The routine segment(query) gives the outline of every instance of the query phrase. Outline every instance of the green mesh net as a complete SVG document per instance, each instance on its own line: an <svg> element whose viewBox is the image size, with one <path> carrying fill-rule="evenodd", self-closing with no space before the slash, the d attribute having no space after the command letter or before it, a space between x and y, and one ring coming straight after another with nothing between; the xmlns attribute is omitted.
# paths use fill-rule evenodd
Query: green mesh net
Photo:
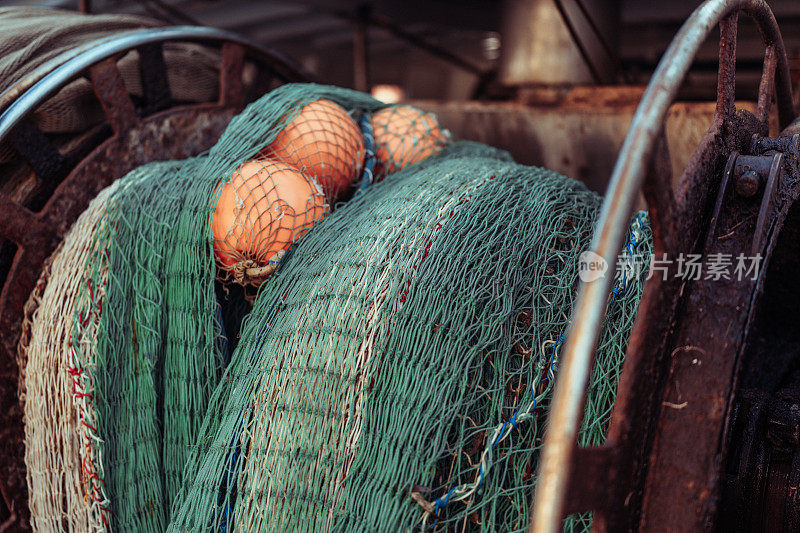
<svg viewBox="0 0 800 533"><path fill-rule="evenodd" d="M99 480L96 501L113 530L155 531L468 529L512 531L526 528L546 414L578 279L578 256L588 245L601 200L582 185L551 171L515 164L506 153L473 142L452 143L431 117L410 108L388 106L358 92L316 85L286 85L265 96L236 117L210 152L189 160L149 164L127 175L107 202L107 222L97 234L76 316L75 342L72 365L95 411L90 471ZM629 258L609 307L589 391L581 444L602 443L627 340L645 278ZM343 146L339 140L316 136L300 145L280 141L288 123L302 138L308 133L297 122L313 109L311 126L339 119L337 106L347 111L364 134L335 154L325 143ZM632 221L628 251L649 257L650 236L645 214ZM309 179L320 187L291 198L279 189L287 171L281 164L300 171L295 192ZM358 172L341 179L336 162L356 160ZM230 202L229 220L216 232L220 202ZM582 531L590 518L571 517L565 527ZM317 109L320 99L337 105Z"/></svg>

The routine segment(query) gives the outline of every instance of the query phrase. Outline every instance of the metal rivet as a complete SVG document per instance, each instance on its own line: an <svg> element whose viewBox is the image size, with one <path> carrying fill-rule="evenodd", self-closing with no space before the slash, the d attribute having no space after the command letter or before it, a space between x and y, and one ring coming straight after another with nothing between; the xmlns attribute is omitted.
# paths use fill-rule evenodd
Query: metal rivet
<svg viewBox="0 0 800 533"><path fill-rule="evenodd" d="M758 191L761 184L761 175L757 172L753 170L748 170L743 173L737 178L735 186L736 192L743 197L753 197Z"/></svg>

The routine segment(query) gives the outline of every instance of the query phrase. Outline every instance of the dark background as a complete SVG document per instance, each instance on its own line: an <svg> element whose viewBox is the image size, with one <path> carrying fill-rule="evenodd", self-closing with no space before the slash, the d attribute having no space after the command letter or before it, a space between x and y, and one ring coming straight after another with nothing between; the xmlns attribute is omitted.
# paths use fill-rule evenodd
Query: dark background
<svg viewBox="0 0 800 533"><path fill-rule="evenodd" d="M235 31L290 55L327 83L354 87L353 56L354 16L366 9L374 16L384 17L409 34L446 49L486 72L498 67L505 46L503 16L515 2L468 0L382 0L226 1L204 0L89 0L89 11L96 13L135 13L163 19L173 24L199 23ZM661 55L683 22L698 4L698 0L625 0L617 2L583 0L584 5L597 19L610 18L610 32L621 69L616 75L618 80L636 84L646 84ZM406 99L465 100L473 96L479 81L478 76L422 50L386 30L373 26L367 31L369 84L394 84L403 88ZM759 75L763 51L758 34L752 24L746 22L741 26L739 44L738 87L741 98L752 98ZM716 42L709 42L697 59L682 96L689 99L713 99L715 94ZM782 30L794 72L800 70L800 3L796 0L770 0L770 4ZM79 0L53 0L49 1L0 1L0 6L27 5L78 10ZM514 93L496 82L487 93L494 98L513 98Z"/></svg>

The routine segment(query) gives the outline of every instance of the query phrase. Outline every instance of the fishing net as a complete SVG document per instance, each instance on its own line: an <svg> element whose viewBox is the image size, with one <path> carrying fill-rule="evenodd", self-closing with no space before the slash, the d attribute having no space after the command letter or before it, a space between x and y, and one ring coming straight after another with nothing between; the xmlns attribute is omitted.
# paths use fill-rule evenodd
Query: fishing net
<svg viewBox="0 0 800 533"><path fill-rule="evenodd" d="M76 372L93 387L93 405L97 417L95 446L104 463L102 483L109 502L108 512L114 528L143 531L164 531L172 501L181 484L184 464L193 447L211 395L226 363L216 300L212 224L214 207L236 169L274 141L280 131L309 103L334 94L349 108L374 108L380 104L364 95L323 87L293 85L274 91L233 120L217 145L204 156L183 161L154 163L137 169L123 179L116 193L108 200L104 231L97 234L97 253L87 261L90 266L78 312L84 320L76 322L74 336L83 335L84 324L97 317L96 343L74 345ZM108 274L102 301L98 299L106 270Z"/></svg>
<svg viewBox="0 0 800 533"><path fill-rule="evenodd" d="M100 462L89 445L91 418L80 391L74 387L70 360L73 319L87 258L91 252L94 233L104 220L105 202L115 189L113 184L96 198L75 224L46 266L26 307L32 310L19 350L25 418L25 455L32 527L37 530L99 531L103 529L103 518L92 466Z"/></svg>
<svg viewBox="0 0 800 533"><path fill-rule="evenodd" d="M548 170L515 164L506 153L469 141L453 143L432 117L408 107L388 106L358 92L323 86L294 84L270 92L235 118L211 151L193 159L147 164L123 178L105 202L104 222L94 234L84 269L77 269L80 291L74 314L69 369L91 415L90 450L100 506L112 529L144 531L421 529L519 530L526 527L545 417L578 278L578 255L587 248L601 200L581 184ZM646 214L635 218L599 346L580 440L583 445L602 442L627 339L644 280L633 253L647 257L650 240ZM323 182L336 183L341 161L349 163L347 185L332 193ZM338 132L334 138L299 127L305 122ZM589 517L575 517L566 526L583 530ZM306 158L313 146L326 153Z"/></svg>
<svg viewBox="0 0 800 533"><path fill-rule="evenodd" d="M499 152L461 142L430 161L391 176L319 223L259 294L231 364L213 398L172 517L170 531L220 530L391 530L431 526L509 531L525 529L543 427L540 417L547 411L558 347L563 340L577 277L578 255L588 242L600 200L580 185L552 172L513 164ZM613 400L613 392L641 288L641 278L632 278L609 314L586 404L589 415L581 434L582 444L601 443ZM637 219L631 236L647 252L647 223ZM571 519L568 528L582 529L589 521L586 517Z"/></svg>

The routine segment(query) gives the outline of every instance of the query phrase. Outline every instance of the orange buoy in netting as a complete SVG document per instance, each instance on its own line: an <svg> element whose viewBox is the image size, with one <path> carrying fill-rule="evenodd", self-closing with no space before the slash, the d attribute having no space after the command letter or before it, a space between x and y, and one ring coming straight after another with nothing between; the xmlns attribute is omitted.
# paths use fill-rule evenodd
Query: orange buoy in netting
<svg viewBox="0 0 800 533"><path fill-rule="evenodd" d="M213 246L218 265L238 282L258 284L271 273L287 248L327 214L329 208L321 189L313 180L297 169L283 162L268 160L252 160L241 165L223 186L212 220Z"/></svg>
<svg viewBox="0 0 800 533"><path fill-rule="evenodd" d="M377 162L374 176L379 180L387 174L395 172L406 166L419 162L439 152L450 140L450 134L439 127L434 117L410 106L391 106L380 110L373 115L371 120L375 142Z"/></svg>
<svg viewBox="0 0 800 533"><path fill-rule="evenodd" d="M258 155L286 162L302 171L319 183L328 199L334 201L355 182L360 175L364 159L364 145L359 128L344 108L329 100L321 99L307 104L295 118L285 126L272 143Z"/></svg>

